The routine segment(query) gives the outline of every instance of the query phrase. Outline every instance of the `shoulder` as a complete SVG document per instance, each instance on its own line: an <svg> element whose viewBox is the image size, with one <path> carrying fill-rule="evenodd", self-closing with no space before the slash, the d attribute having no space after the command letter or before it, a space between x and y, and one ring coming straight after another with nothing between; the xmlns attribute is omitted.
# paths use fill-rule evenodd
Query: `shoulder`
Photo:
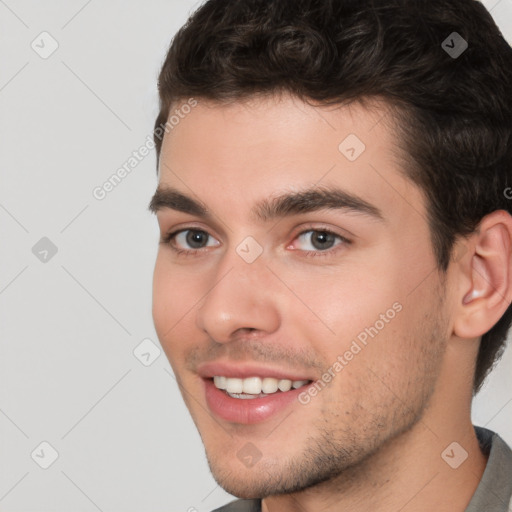
<svg viewBox="0 0 512 512"><path fill-rule="evenodd" d="M487 464L479 484L465 512L478 512L482 510L504 512L507 510L512 511L512 449L497 433L482 427L474 426L475 430L482 452L488 457Z"/></svg>
<svg viewBox="0 0 512 512"><path fill-rule="evenodd" d="M497 467L504 470L512 470L512 450L505 440L501 438L499 434L483 427L474 426L475 432L481 448L484 453L489 456L492 467L493 468ZM512 471L507 473L512 475Z"/></svg>

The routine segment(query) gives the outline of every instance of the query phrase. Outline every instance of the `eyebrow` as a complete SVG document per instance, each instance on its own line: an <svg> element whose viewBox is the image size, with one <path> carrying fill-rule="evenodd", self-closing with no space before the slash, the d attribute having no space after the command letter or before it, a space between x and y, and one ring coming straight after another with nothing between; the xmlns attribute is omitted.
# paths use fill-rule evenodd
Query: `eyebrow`
<svg viewBox="0 0 512 512"><path fill-rule="evenodd" d="M380 209L356 195L335 187L315 187L295 192L285 193L276 197L266 198L258 202L251 211L252 218L260 222L268 222L279 218L326 209L331 210L343 210L363 214L382 221L384 217ZM155 213L163 209L171 209L203 218L208 220L212 220L212 215L204 203L186 195L175 188L159 186L153 196L149 205L149 210Z"/></svg>

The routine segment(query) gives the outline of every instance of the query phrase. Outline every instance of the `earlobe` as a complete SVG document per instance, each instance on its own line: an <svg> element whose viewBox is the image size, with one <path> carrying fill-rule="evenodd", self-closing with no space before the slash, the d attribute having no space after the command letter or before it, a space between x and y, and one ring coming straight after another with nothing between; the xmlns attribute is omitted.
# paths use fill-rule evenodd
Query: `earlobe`
<svg viewBox="0 0 512 512"><path fill-rule="evenodd" d="M503 210L493 212L482 219L478 229L470 239L471 250L458 262L464 284L461 298L454 323L454 334L463 338L474 338L480 336L490 330L506 311L512 300L512 216Z"/></svg>

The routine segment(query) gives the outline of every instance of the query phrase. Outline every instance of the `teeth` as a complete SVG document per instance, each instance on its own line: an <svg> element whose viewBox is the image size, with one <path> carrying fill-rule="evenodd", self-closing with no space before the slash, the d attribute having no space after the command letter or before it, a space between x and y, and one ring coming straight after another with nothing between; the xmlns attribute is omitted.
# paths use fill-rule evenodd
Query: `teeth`
<svg viewBox="0 0 512 512"><path fill-rule="evenodd" d="M244 394L240 394L232 393L234 394L229 394L232 398L243 399L253 399L261 397L267 395L260 395Z"/></svg>
<svg viewBox="0 0 512 512"><path fill-rule="evenodd" d="M290 390L292 386L292 381L284 379L280 380L279 379L278 386L279 390L285 392Z"/></svg>
<svg viewBox="0 0 512 512"><path fill-rule="evenodd" d="M243 380L238 378L227 378L226 381L226 391L230 393L242 393L243 391Z"/></svg>
<svg viewBox="0 0 512 512"><path fill-rule="evenodd" d="M221 376L214 376L213 380L216 387L221 390L226 390L226 392L235 398L254 398L261 394L265 395L275 393L279 391L284 392L302 387L308 383L308 380L293 381L286 379L251 377L243 379L239 378L232 378Z"/></svg>
<svg viewBox="0 0 512 512"><path fill-rule="evenodd" d="M269 394L271 393L275 393L278 389L278 380L273 378L264 378L262 382L262 391Z"/></svg>
<svg viewBox="0 0 512 512"><path fill-rule="evenodd" d="M226 389L226 377L220 376L215 376L214 378L214 382L215 386L219 389L224 390Z"/></svg>
<svg viewBox="0 0 512 512"><path fill-rule="evenodd" d="M262 390L262 380L258 377L252 377L250 378L245 378L243 381L243 393L250 394L260 394Z"/></svg>

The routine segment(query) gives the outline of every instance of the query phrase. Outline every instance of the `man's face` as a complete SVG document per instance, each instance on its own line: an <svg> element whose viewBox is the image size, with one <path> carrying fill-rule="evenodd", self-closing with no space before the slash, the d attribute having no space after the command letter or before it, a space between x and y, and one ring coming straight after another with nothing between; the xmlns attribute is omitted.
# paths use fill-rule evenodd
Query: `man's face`
<svg viewBox="0 0 512 512"><path fill-rule="evenodd" d="M427 407L443 362L444 347L451 332L447 307L430 240L423 193L400 174L395 135L383 108L368 110L359 105L332 109L308 106L295 98L253 99L250 104L236 103L229 106L200 102L163 140L158 188L173 189L204 205L208 214L190 213L190 203L161 193L157 215L162 237L179 230L179 234L159 246L154 276L153 315L158 336L175 373L185 401L202 438L213 475L228 492L246 498L292 492L354 471L396 436L414 427ZM307 191L311 193L275 208L279 197ZM317 193L337 190L342 193L328 203ZM189 252L177 254L172 247Z"/></svg>

